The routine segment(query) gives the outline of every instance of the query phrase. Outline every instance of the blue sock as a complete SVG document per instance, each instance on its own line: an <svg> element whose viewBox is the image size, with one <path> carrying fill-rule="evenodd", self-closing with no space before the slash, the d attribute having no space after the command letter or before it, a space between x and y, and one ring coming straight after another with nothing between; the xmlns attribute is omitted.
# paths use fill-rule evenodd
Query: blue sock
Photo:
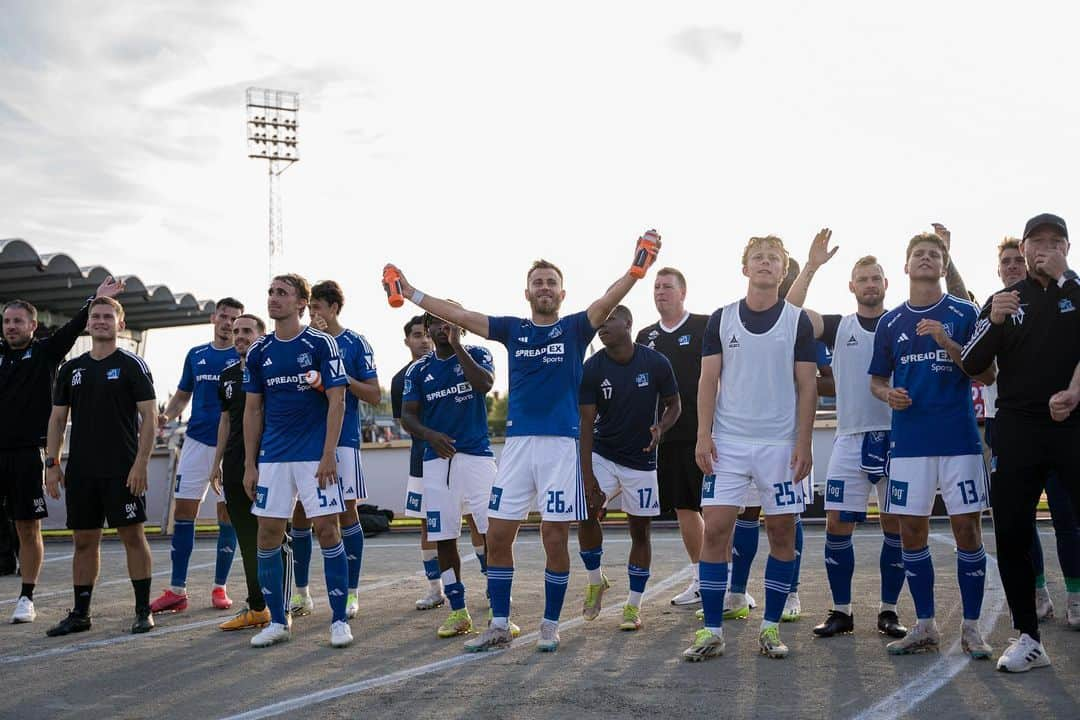
<svg viewBox="0 0 1080 720"><path fill-rule="evenodd" d="M172 565L171 578L171 586L179 588L186 587L186 582L190 558L193 550L195 530L195 520L176 520L174 524L174 532L171 543L171 561Z"/></svg>
<svg viewBox="0 0 1080 720"><path fill-rule="evenodd" d="M310 566L312 551L312 533L311 528L302 529L292 528L291 533L293 550L294 572L294 582L297 587L307 587L309 583Z"/></svg>
<svg viewBox="0 0 1080 720"><path fill-rule="evenodd" d="M798 591L804 540L804 533L800 515L795 517L795 565L791 582L790 592L794 593Z"/></svg>
<svg viewBox="0 0 1080 720"><path fill-rule="evenodd" d="M429 560L423 560L423 564L425 576L428 580L435 580L439 579L441 574L439 568L438 556L437 556Z"/></svg>
<svg viewBox="0 0 1080 720"><path fill-rule="evenodd" d="M758 548L760 523L756 520L752 521L736 519L733 537L733 544L730 592L735 593L745 593L751 566Z"/></svg>
<svg viewBox="0 0 1080 720"><path fill-rule="evenodd" d="M595 570L600 568L603 551L601 546L593 549L580 551L580 556L585 566L586 570Z"/></svg>
<svg viewBox="0 0 1080 720"><path fill-rule="evenodd" d="M727 588L728 563L724 562L714 563L701 560L698 565L700 590L704 615L704 626L708 628L722 628L724 598Z"/></svg>
<svg viewBox="0 0 1080 720"><path fill-rule="evenodd" d="M215 585L224 586L228 580L237 545L237 537L235 529L231 523L219 523L219 530L215 571Z"/></svg>
<svg viewBox="0 0 1080 720"><path fill-rule="evenodd" d="M851 535L835 535L827 532L825 542L824 556L827 576L832 594L834 606L851 605L851 591L855 562L855 558L852 539Z"/></svg>
<svg viewBox="0 0 1080 720"><path fill-rule="evenodd" d="M500 567L489 565L487 576L488 595L493 618L509 618L510 612L510 601L514 570L513 566L507 567Z"/></svg>
<svg viewBox="0 0 1080 720"><path fill-rule="evenodd" d="M335 547L321 549L324 560L324 570L329 603L332 610L332 622L346 621L347 587L347 580L349 567L344 544L340 541Z"/></svg>
<svg viewBox="0 0 1080 720"><path fill-rule="evenodd" d="M350 591L358 588L361 573L364 543L364 537L361 525L358 523L341 529L342 539L346 552L348 567L348 587Z"/></svg>
<svg viewBox="0 0 1080 720"><path fill-rule="evenodd" d="M629 588L630 592L644 593L646 585L651 575L649 568L642 567L632 564L628 564Z"/></svg>
<svg viewBox="0 0 1080 720"><path fill-rule="evenodd" d="M934 570L930 552L928 546L918 550L912 550L902 549L902 555L908 586L914 602L917 618L921 620L931 618L935 616L934 597Z"/></svg>
<svg viewBox="0 0 1080 720"><path fill-rule="evenodd" d="M888 605L896 605L905 580L905 572L903 560L901 539L898 534L884 533L879 560L879 566L881 581L881 602Z"/></svg>
<svg viewBox="0 0 1080 720"><path fill-rule="evenodd" d="M985 587L986 555L982 545L977 550L969 552L957 549L957 573L963 609L963 616L965 620L976 620L980 617Z"/></svg>
<svg viewBox="0 0 1080 720"><path fill-rule="evenodd" d="M1042 578L1041 586L1045 585L1045 572L1043 550L1038 530L1037 523L1033 529L1033 533L1030 551L1031 558L1034 574L1037 579L1037 587L1040 586L1038 579Z"/></svg>
<svg viewBox="0 0 1080 720"><path fill-rule="evenodd" d="M486 553L484 548L473 548L476 555L482 574L486 576L488 568L486 560Z"/></svg>
<svg viewBox="0 0 1080 720"><path fill-rule="evenodd" d="M779 623L788 596L791 590L791 579L794 573L796 560L786 561L779 560L770 554L766 562L764 583L765 591L765 607L763 618L767 622Z"/></svg>
<svg viewBox="0 0 1080 720"><path fill-rule="evenodd" d="M285 604L287 600L284 596L284 570L282 561L281 548L275 548L266 550L259 548L257 552L259 580L267 607L270 611L272 623L286 624L286 611Z"/></svg>
<svg viewBox="0 0 1080 720"><path fill-rule="evenodd" d="M545 601L544 620L558 622L563 604L569 580L569 572L557 572L545 569L544 579L545 595Z"/></svg>
<svg viewBox="0 0 1080 720"><path fill-rule="evenodd" d="M445 594L449 602L451 610L460 610L464 609L466 605L465 598L465 589L463 584L460 579L452 568L449 568L441 574Z"/></svg>

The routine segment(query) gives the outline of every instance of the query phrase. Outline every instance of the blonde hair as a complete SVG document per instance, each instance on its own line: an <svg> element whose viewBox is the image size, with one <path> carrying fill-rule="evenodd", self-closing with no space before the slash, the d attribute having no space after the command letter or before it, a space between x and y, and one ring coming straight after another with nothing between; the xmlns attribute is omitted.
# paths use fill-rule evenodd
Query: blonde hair
<svg viewBox="0 0 1080 720"><path fill-rule="evenodd" d="M744 248L742 255L742 266L747 268L750 252L759 246L769 244L773 245L780 251L783 258L782 276L786 276L788 270L789 260L789 254L785 248L782 239L772 234L760 237L751 237Z"/></svg>
<svg viewBox="0 0 1080 720"><path fill-rule="evenodd" d="M1005 250L1011 249L1020 250L1020 240L1014 237L1009 236L1005 236L1002 241L998 244L997 249L998 258L1000 259Z"/></svg>
<svg viewBox="0 0 1080 720"><path fill-rule="evenodd" d="M854 276L855 271L862 267L877 266L882 272L884 274L883 268L875 255L867 255L858 259L854 264L852 270L852 276Z"/></svg>
<svg viewBox="0 0 1080 720"><path fill-rule="evenodd" d="M906 251L905 259L909 260L914 249L918 244L926 242L936 245L941 250L946 266L949 258L948 250L943 239L935 233L929 232L925 232L914 236L909 240Z"/></svg>

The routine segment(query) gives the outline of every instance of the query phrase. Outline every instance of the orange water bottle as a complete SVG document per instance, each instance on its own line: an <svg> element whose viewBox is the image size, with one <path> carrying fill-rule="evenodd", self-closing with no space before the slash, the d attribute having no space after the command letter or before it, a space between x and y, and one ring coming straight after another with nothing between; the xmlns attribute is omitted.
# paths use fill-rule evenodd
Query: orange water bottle
<svg viewBox="0 0 1080 720"><path fill-rule="evenodd" d="M388 297L388 301L391 307L397 308L402 306L404 302L400 273L394 267L388 267L384 270L383 277L383 285Z"/></svg>
<svg viewBox="0 0 1080 720"><path fill-rule="evenodd" d="M648 269L654 261L658 253L660 241L660 236L654 229L650 229L639 238L630 272L633 277L640 279L645 276Z"/></svg>
<svg viewBox="0 0 1080 720"><path fill-rule="evenodd" d="M305 382L315 390L322 392L325 392L320 372L316 370L309 370L303 376Z"/></svg>

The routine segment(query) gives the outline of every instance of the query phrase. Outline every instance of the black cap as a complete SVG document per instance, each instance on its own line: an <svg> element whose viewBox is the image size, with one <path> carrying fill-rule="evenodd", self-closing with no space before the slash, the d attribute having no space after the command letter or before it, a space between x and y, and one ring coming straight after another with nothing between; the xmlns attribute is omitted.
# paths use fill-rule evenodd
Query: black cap
<svg viewBox="0 0 1080 720"><path fill-rule="evenodd" d="M1056 215L1049 213L1044 213L1036 216L1027 221L1024 231L1022 239L1025 239L1037 229L1043 226L1049 226L1060 232L1063 237L1068 238L1067 228L1064 219Z"/></svg>

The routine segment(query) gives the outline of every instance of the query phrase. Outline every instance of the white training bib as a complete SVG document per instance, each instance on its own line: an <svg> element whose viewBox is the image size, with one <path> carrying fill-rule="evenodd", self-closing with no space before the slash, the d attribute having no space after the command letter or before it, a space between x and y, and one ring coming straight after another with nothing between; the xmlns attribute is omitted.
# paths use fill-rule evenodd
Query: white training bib
<svg viewBox="0 0 1080 720"><path fill-rule="evenodd" d="M851 314L842 318L837 329L832 364L836 392L837 424L836 435L842 435L889 430L891 426L891 411L888 405L875 398L870 391L870 376L868 372L873 355L875 333L864 330L856 314Z"/></svg>

